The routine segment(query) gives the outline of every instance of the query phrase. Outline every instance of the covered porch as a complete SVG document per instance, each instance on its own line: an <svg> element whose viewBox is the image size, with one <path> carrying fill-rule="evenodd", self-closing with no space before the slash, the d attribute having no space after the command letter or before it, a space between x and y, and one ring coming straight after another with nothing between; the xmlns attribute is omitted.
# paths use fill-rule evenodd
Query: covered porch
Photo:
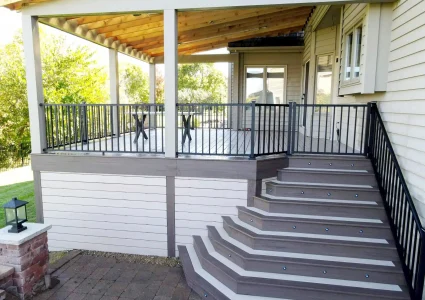
<svg viewBox="0 0 425 300"><path fill-rule="evenodd" d="M248 157L252 159L256 156L299 152L306 153L364 154L365 127L367 120L367 105L342 105L332 99L335 89L333 82L339 76L331 71L339 69L330 55L325 62L319 61L317 69L324 74L326 101L316 101L317 82L308 79L315 76L315 68L308 69L304 63L303 31L315 7L307 5L277 5L244 7L221 9L113 12L93 15L82 13L41 16L31 15L43 6L49 7L50 2L26 8L31 14L23 15L25 51L27 61L31 118L33 153L63 152L152 154L168 157L183 155L212 155ZM42 76L39 52L38 22L51 26L109 48L110 104L45 104L42 94ZM228 64L228 96L219 103L200 103L195 98L188 104L179 102L177 64L224 62ZM150 99L146 104L124 104L120 102L118 67L118 52L149 63ZM164 64L165 80L165 104L157 103L155 96L156 64ZM338 15L338 9L331 9L329 5L324 11L323 26ZM227 47L229 54L198 54L204 51L217 49Z"/></svg>

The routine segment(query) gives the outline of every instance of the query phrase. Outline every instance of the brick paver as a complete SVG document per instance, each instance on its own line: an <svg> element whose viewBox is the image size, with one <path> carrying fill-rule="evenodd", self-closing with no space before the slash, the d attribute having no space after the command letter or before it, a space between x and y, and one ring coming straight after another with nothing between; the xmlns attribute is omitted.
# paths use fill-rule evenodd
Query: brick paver
<svg viewBox="0 0 425 300"><path fill-rule="evenodd" d="M54 273L53 276L57 276L61 283L53 289L45 292L35 297L35 300L137 300L197 300L201 299L186 283L182 268L136 263L119 262L113 258L100 257L96 257L88 255L79 255Z"/></svg>

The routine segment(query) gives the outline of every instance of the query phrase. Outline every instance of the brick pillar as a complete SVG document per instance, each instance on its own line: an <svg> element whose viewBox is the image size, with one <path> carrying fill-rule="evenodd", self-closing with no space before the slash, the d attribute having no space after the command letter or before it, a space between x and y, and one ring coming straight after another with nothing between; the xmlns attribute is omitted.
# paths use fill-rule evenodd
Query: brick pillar
<svg viewBox="0 0 425 300"><path fill-rule="evenodd" d="M52 227L42 224L26 223L28 229L18 234L14 233L7 233L8 227L0 230L0 265L6 266L14 268L13 281L13 287L8 287L7 290L14 293L22 299L27 299L32 297L34 289L40 281L44 280L44 277L48 270L48 257L49 259L48 247L47 230Z"/></svg>

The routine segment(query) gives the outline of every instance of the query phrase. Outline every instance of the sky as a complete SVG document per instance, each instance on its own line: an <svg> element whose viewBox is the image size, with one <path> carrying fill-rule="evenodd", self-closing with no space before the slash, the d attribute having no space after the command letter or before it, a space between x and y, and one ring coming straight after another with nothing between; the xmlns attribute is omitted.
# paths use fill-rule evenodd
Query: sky
<svg viewBox="0 0 425 300"><path fill-rule="evenodd" d="M11 11L5 8L0 8L0 47L12 41L13 37L21 27L21 14L16 12ZM97 51L98 63L107 67L108 63L108 53L107 48L101 46L53 28L40 24L46 32L54 34L63 35L66 37L67 42L74 45L84 45L90 47L92 51ZM148 72L149 68L148 64L123 54L119 54L118 60L122 63L132 63L141 66L144 71ZM227 78L228 70L227 63L215 63L215 67L223 73ZM219 49L214 51L210 51L207 53L228 53L226 49ZM158 65L158 69L163 75L163 65Z"/></svg>

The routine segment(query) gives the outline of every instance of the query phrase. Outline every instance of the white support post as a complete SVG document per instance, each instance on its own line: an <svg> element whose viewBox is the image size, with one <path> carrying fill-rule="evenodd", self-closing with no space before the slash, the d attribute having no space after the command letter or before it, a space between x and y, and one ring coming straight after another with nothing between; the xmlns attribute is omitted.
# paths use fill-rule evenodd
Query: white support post
<svg viewBox="0 0 425 300"><path fill-rule="evenodd" d="M110 104L120 104L119 97L119 80L118 57L118 53L116 49L109 49L109 69L110 91ZM119 136L119 111L118 107L113 107L113 126L112 130L114 135Z"/></svg>
<svg viewBox="0 0 425 300"><path fill-rule="evenodd" d="M174 9L164 10L164 65L165 75L164 79L165 91L165 98L164 102L165 108L165 157L176 158L177 150L177 130L176 113L177 91L177 78L178 58L177 54L178 50L177 37L177 11Z"/></svg>
<svg viewBox="0 0 425 300"><path fill-rule="evenodd" d="M39 30L37 17L33 17L28 15L22 15L22 19L23 39L25 59L26 74L29 112L31 141L32 153L43 153L46 148L46 127L44 115L44 109L42 105L44 104L43 86L42 79L42 68L40 50Z"/></svg>
<svg viewBox="0 0 425 300"><path fill-rule="evenodd" d="M156 65L152 63L150 64L149 65L149 104L155 104L156 102ZM149 119L149 123L150 127L156 128L156 124L157 122L156 118L152 119L150 114ZM149 111L153 112L157 109L155 107L151 107Z"/></svg>

